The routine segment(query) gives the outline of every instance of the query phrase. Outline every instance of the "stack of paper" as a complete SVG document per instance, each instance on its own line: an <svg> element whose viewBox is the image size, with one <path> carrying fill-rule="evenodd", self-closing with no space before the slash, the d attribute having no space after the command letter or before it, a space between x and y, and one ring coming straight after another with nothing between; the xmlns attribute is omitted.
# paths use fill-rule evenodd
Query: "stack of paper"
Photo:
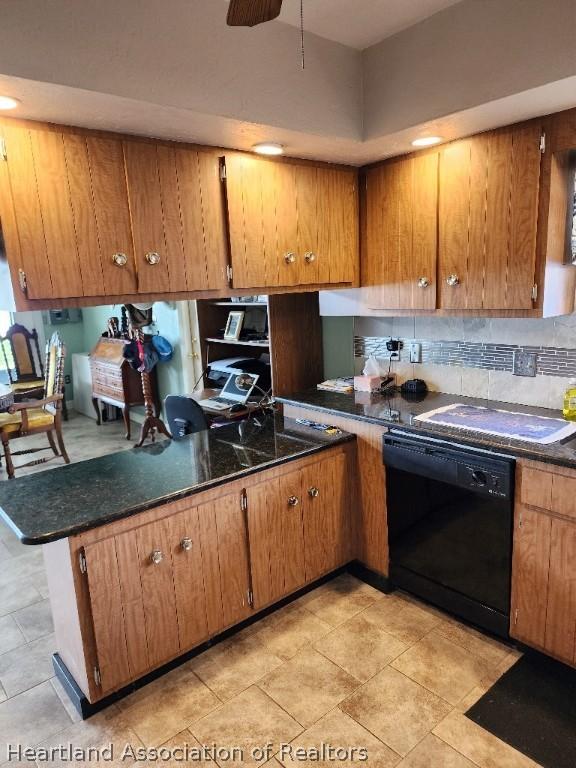
<svg viewBox="0 0 576 768"><path fill-rule="evenodd" d="M322 390L345 393L353 392L353 377L349 377L347 378L339 378L327 380L317 385L317 389Z"/></svg>

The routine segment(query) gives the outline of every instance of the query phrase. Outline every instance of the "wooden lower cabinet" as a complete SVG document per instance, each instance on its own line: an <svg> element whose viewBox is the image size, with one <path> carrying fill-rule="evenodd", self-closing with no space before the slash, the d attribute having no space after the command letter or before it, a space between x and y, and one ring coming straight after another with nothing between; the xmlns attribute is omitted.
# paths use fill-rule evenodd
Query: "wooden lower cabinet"
<svg viewBox="0 0 576 768"><path fill-rule="evenodd" d="M350 561L353 557L350 536L351 523L346 466L347 456L341 452L327 458L315 461L300 469L288 471L271 482L260 482L246 490L247 514L254 608L259 609L311 582Z"/></svg>
<svg viewBox="0 0 576 768"><path fill-rule="evenodd" d="M348 490L349 462L356 446L352 443L261 472L202 493L45 546L45 554L59 655L91 702L97 701L275 602L355 557L350 535L352 520Z"/></svg>
<svg viewBox="0 0 576 768"><path fill-rule="evenodd" d="M327 422L345 431L356 435L356 452L355 463L349 479L350 488L345 491L358 501L358 508L351 520L353 525L350 535L357 559L368 568L387 577L389 561L386 507L386 488L385 469L382 458L382 437L388 430L387 426L365 422L343 415L330 414L308 407L284 403L284 416L296 419L303 418L314 421Z"/></svg>
<svg viewBox="0 0 576 768"><path fill-rule="evenodd" d="M324 460L315 465L305 468L302 472L302 481L305 570L306 580L311 581L333 570L343 563L350 560L350 517L348 513L348 478L344 457L341 453L338 457Z"/></svg>
<svg viewBox="0 0 576 768"><path fill-rule="evenodd" d="M576 492L576 471L532 463L518 466L518 485L515 518L512 592L511 635L521 641L576 667L576 521L569 518Z"/></svg>

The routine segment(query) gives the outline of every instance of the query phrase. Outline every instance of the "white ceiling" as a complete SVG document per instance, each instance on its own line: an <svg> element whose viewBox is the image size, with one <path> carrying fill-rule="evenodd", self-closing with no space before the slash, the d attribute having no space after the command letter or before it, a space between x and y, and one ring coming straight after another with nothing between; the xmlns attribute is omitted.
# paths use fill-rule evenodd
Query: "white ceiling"
<svg viewBox="0 0 576 768"><path fill-rule="evenodd" d="M356 49L362 50L417 23L450 6L456 4L460 0L304 0L304 22L305 30ZM284 0L280 20L293 26L300 26L300 0Z"/></svg>

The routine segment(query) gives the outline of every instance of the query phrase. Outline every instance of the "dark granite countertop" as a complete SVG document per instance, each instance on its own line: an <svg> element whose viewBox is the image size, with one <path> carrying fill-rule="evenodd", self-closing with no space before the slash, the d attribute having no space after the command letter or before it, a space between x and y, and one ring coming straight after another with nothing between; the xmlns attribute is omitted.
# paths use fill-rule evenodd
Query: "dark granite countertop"
<svg viewBox="0 0 576 768"><path fill-rule="evenodd" d="M153 444L45 471L31 476L0 483L0 514L24 544L40 544L54 541L193 494L269 467L293 460L355 438L347 434L328 436L277 415L265 417L261 427L251 420L195 434L179 441L162 440Z"/></svg>
<svg viewBox="0 0 576 768"><path fill-rule="evenodd" d="M281 402L312 408L326 414L334 414L346 416L356 419L433 437L445 437L460 443L510 455L569 467L576 468L576 438L547 445L539 445L523 441L482 434L469 430L463 430L414 421L414 417L437 408L457 403L462 403L549 417L562 418L562 411L449 394L430 392L420 401L409 399L396 390L389 395L360 392L345 394L316 390L310 390L287 397L277 398ZM329 423L328 415L318 419Z"/></svg>

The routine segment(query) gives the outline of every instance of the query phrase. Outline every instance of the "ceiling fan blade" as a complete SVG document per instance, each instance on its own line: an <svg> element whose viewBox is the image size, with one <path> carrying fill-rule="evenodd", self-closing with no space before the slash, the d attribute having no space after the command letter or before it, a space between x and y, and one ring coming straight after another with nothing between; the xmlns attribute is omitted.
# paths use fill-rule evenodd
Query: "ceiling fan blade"
<svg viewBox="0 0 576 768"><path fill-rule="evenodd" d="M282 4L282 0L230 0L226 23L230 26L246 26L251 27L277 18L280 13Z"/></svg>

